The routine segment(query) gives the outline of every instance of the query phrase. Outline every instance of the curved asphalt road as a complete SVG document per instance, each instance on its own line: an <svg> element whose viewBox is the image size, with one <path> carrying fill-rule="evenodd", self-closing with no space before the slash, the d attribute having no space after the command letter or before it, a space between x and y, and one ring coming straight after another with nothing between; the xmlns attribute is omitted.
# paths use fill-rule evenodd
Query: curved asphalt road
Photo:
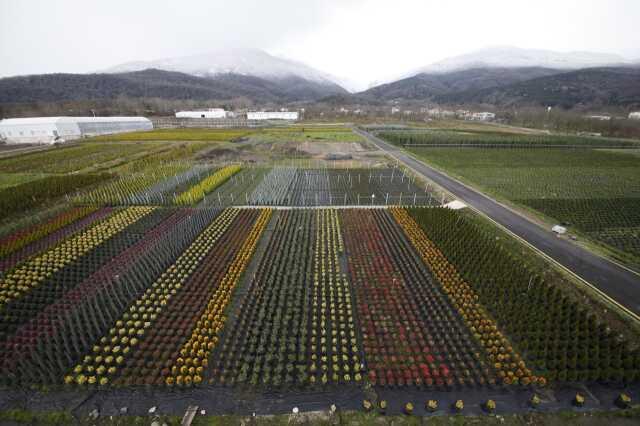
<svg viewBox="0 0 640 426"><path fill-rule="evenodd" d="M485 195L430 167L398 148L364 131L355 129L353 130L401 162L428 179L444 188L469 205L487 216L557 262L625 308L638 320L640 313L640 275L633 272L566 240L558 238L549 230L545 229L507 208Z"/></svg>

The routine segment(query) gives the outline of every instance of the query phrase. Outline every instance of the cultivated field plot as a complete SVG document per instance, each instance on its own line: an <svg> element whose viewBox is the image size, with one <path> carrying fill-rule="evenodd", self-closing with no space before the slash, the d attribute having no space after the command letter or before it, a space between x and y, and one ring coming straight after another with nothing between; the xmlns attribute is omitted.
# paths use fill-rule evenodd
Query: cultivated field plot
<svg viewBox="0 0 640 426"><path fill-rule="evenodd" d="M141 144L95 143L84 143L70 146L62 146L52 150L24 154L16 157L11 157L0 160L0 173L27 173L36 171L42 173L58 173L77 172L96 167L101 167L116 160L124 160L136 155L156 153L167 147L163 144Z"/></svg>
<svg viewBox="0 0 640 426"><path fill-rule="evenodd" d="M449 392L457 397L471 391L504 395L573 383L610 383L634 393L640 376L639 338L627 329L623 338L600 314L553 279L461 213L441 208L326 208L273 210L269 208L200 208L137 206L112 208L71 208L47 222L15 233L0 240L3 270L0 280L0 378L8 389L32 386L66 386L71 390L148 386L154 389L207 389L213 396L227 388L260 392L314 391L326 396L341 389L370 389L400 398L404 392Z"/></svg>
<svg viewBox="0 0 640 426"><path fill-rule="evenodd" d="M409 147L427 146L432 147L467 147L496 148L596 148L623 148L640 149L640 142L620 139L600 138L591 138L576 136L542 135L526 135L501 132L494 130L479 131L441 130L416 129L410 130L377 131L377 135L395 145Z"/></svg>
<svg viewBox="0 0 640 426"><path fill-rule="evenodd" d="M90 142L52 148L42 151L27 153L0 159L0 221L4 227L32 216L36 223L40 214L53 207L71 203L107 206L154 204L173 204L174 199L172 189L182 191L196 179L212 169L211 164L198 165L188 160L208 145L201 143L174 144L161 142L145 143L95 143ZM29 211L28 217L21 216L25 211Z"/></svg>
<svg viewBox="0 0 640 426"><path fill-rule="evenodd" d="M109 206L138 205L190 205L226 207L247 205L264 206L322 206L439 205L444 200L434 192L435 188L418 183L414 177L397 168L355 169L314 169L285 166L265 167L242 167L236 163L217 167L174 162L160 165L146 172L134 173L114 179L92 191L84 192L75 198L76 203Z"/></svg>
<svg viewBox="0 0 640 426"><path fill-rule="evenodd" d="M257 205L288 206L337 206L354 205L358 206L371 205L438 205L442 200L433 193L433 188L419 185L413 176L406 174L403 170L395 168L363 169L302 169L294 167L273 167L247 198L247 204Z"/></svg>
<svg viewBox="0 0 640 426"><path fill-rule="evenodd" d="M199 155L217 142L196 138L223 138L223 132L192 132L192 142L169 143L176 133L160 132L127 155L113 160L110 143L138 145L137 141L105 142L105 151L81 147L85 160L59 156L77 147L50 150L56 161L40 158L26 171L16 159L3 164L18 183L1 191L0 210L5 218L0 229L0 407L16 405L15 395L46 396L57 408L81 397L79 412L97 406L113 409L123 401L162 400L172 412L184 413L183 402L194 400L214 413L279 412L284 404L302 397L309 409L337 402L358 409L388 399L390 412L400 411L406 402L416 402L416 415L438 410L423 404L434 397L448 407L461 398L478 404L491 398L514 412L535 393L555 408L572 403L565 395L577 386L588 386L591 403L609 407L621 392L635 397L640 389L640 336L623 319L549 269L547 264L481 225L472 215L439 207L444 201L434 188L395 167L341 168L311 167L298 161L254 164L205 160ZM617 192L619 200L632 200L637 188L615 173L630 173L636 157L580 149L574 169L591 155L613 155L616 164L592 168L612 174L610 186L585 192L582 198L605 199L606 191ZM325 144L358 144L342 130L324 130ZM541 191L512 189L514 195L530 200L550 199ZM25 176L38 170L38 160L50 171L31 180ZM307 131L294 130L305 138L295 144L311 144ZM634 214L633 205L617 204L619 210ZM222 144L246 144L245 140L230 141L231 131ZM492 149L487 164L504 151ZM509 152L548 152L552 149L514 150ZM538 171L521 179L534 182Z"/></svg>
<svg viewBox="0 0 640 426"><path fill-rule="evenodd" d="M635 153L636 142L602 139L568 138L541 136L495 136L477 135L440 138L442 134L402 133L385 132L380 135L397 143L432 144L432 147L403 145L411 152L420 158L500 198L508 200L538 212L551 221L564 224L608 248L612 248L616 256L636 264L640 263L640 159ZM434 147L438 144L461 143L491 144L490 148L450 148ZM593 149L592 145L607 146L624 145L626 149ZM499 148L510 144L530 144L527 148ZM557 144L556 148L548 148L546 144ZM562 144L580 148L563 148Z"/></svg>

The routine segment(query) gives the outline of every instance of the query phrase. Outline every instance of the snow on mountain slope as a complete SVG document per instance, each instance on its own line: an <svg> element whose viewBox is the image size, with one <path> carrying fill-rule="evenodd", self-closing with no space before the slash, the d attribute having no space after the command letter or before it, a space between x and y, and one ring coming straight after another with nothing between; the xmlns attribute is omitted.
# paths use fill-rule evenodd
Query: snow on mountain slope
<svg viewBox="0 0 640 426"><path fill-rule="evenodd" d="M611 65L627 65L632 63L619 55L612 54L588 52L562 52L534 49L525 49L514 47L502 46L483 49L440 61L415 71L413 74L447 72L473 68L492 67L505 67L509 68L526 67L537 67L566 70L587 68Z"/></svg>
<svg viewBox="0 0 640 426"><path fill-rule="evenodd" d="M105 71L109 73L115 73L137 71L152 68L170 71L175 71L202 77L211 77L222 74L237 74L258 77L271 80L295 77L301 78L318 83L334 84L338 83L332 76L295 61L276 57L258 49L224 49L205 54L183 57L160 59L161 60L131 62L119 65Z"/></svg>

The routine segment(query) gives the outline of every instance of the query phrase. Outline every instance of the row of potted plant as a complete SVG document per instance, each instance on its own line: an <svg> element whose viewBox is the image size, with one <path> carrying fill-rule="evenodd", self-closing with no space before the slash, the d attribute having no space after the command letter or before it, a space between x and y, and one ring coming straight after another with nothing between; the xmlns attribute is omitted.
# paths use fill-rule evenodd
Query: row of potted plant
<svg viewBox="0 0 640 426"><path fill-rule="evenodd" d="M37 287L46 279L61 269L101 244L144 216L152 212L155 208L140 206L126 209L116 213L107 219L80 233L62 242L58 245L22 264L0 279L0 310L10 302Z"/></svg>
<svg viewBox="0 0 640 426"><path fill-rule="evenodd" d="M36 240L41 238L95 211L96 207L73 207L65 210L42 223L38 223L34 225L18 231L4 237L0 239L0 258L4 258L9 254Z"/></svg>
<svg viewBox="0 0 640 426"><path fill-rule="evenodd" d="M502 383L507 384L546 384L546 379L535 375L528 367L522 357L514 348L486 310L478 301L478 296L470 285L463 279L455 268L409 215L406 210L399 208L393 208L392 213L397 221L403 228L406 234L440 283L442 287L461 317L476 339L484 349Z"/></svg>
<svg viewBox="0 0 640 426"><path fill-rule="evenodd" d="M108 384L118 371L125 366L125 361L130 358L144 336L152 331L164 311L172 306L175 298L180 296L185 290L192 274L197 270L200 263L216 245L234 221L238 214L237 210L230 209L222 212L213 221L167 269L145 290L143 294L131 303L126 310L112 325L105 336L101 337L90 350L65 378L65 382L81 384L92 383ZM183 324L173 323L171 329L171 334L166 334L168 342L175 333L179 338L181 332L174 333L182 328Z"/></svg>
<svg viewBox="0 0 640 426"><path fill-rule="evenodd" d="M79 194L75 197L75 201L82 204L119 206L122 205L141 205L148 204L150 200L143 196L145 189L167 178L183 172L189 168L188 163L178 162L172 162L158 163L154 162L146 168L132 170L130 173L124 173L92 190L84 193Z"/></svg>
<svg viewBox="0 0 640 426"><path fill-rule="evenodd" d="M432 387L471 386L495 383L495 373L469 331L461 321L437 282L418 256L391 214L386 210L379 209L362 212L343 211L349 230L346 234L348 260L356 289L361 325L365 339L365 357L369 371L369 378L375 385L392 386L405 386L409 385Z"/></svg>
<svg viewBox="0 0 640 426"><path fill-rule="evenodd" d="M271 209L262 209L239 250L235 252L235 256L229 266L223 265L226 271L194 326L188 339L182 346L178 355L162 374L169 370L171 374L166 376L165 383L169 385L181 385L198 384L203 381L204 370L208 365L210 354L217 344L219 335L227 320L225 312L231 300L233 292L250 260L255 250L259 239L271 216ZM257 212L253 210L248 216L254 217Z"/></svg>
<svg viewBox="0 0 640 426"><path fill-rule="evenodd" d="M527 360L528 365L547 380L572 382L585 380L594 381L632 382L640 379L640 351L632 341L611 330L608 323L599 317L599 312L567 289L562 280L537 265L490 232L457 212L446 209L408 209L407 211L427 234L473 289L480 303L489 311L500 328L510 336L512 344ZM493 285L482 285L490 280Z"/></svg>
<svg viewBox="0 0 640 426"><path fill-rule="evenodd" d="M245 294L235 312L237 319L228 330L213 358L211 382L229 385L241 385L282 387L308 384L309 378L311 299L314 265L314 239L315 213L310 210L280 210L274 228L256 272Z"/></svg>
<svg viewBox="0 0 640 426"><path fill-rule="evenodd" d="M241 170L241 166L235 164L233 165L229 165L220 169L216 170L196 184L186 190L175 198L175 203L178 205L189 205L194 204L204 199L206 195L224 183Z"/></svg>
<svg viewBox="0 0 640 426"><path fill-rule="evenodd" d="M314 268L312 290L312 297L309 371L309 383L316 384L362 382L364 373L361 344L357 334L351 287L346 275L346 271L342 271L339 256L343 256L344 248L338 214L335 210L318 209L316 213L315 227L316 235L314 246Z"/></svg>
<svg viewBox="0 0 640 426"><path fill-rule="evenodd" d="M112 324L160 273L169 267L201 230L209 223L214 212L203 210L194 211L186 210L158 209L127 228L101 246L51 278L49 284L41 287L22 298L17 303L31 301L30 306L23 306L22 313L32 309L34 313L25 323L18 324L16 331L5 341L0 364L4 369L26 383L35 373L37 383L59 383L60 376L102 336ZM40 358L46 358L47 365L41 365ZM33 296L40 294L37 300Z"/></svg>

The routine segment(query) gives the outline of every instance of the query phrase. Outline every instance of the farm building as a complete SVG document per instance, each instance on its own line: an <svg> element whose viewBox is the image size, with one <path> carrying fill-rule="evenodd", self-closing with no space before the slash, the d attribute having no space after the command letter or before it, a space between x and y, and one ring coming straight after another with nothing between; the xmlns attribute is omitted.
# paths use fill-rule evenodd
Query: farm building
<svg viewBox="0 0 640 426"><path fill-rule="evenodd" d="M473 113L471 117L472 122L473 121L491 121L495 119L495 114L490 112L481 112L477 113Z"/></svg>
<svg viewBox="0 0 640 426"><path fill-rule="evenodd" d="M250 120L297 120L299 115L297 111L256 111L254 112L247 112L247 119Z"/></svg>
<svg viewBox="0 0 640 426"><path fill-rule="evenodd" d="M153 130L153 125L149 119L142 117L36 117L32 118L13 118L0 120L0 139L9 143L41 143L48 144L85 137L134 131Z"/></svg>
<svg viewBox="0 0 640 426"><path fill-rule="evenodd" d="M588 118L586 119L601 121L609 121L611 120L611 116L605 115L590 115L585 117Z"/></svg>
<svg viewBox="0 0 640 426"><path fill-rule="evenodd" d="M186 111L180 111L175 114L176 118L225 118L230 114L222 108L211 108L206 110Z"/></svg>
<svg viewBox="0 0 640 426"><path fill-rule="evenodd" d="M628 117L629 119L640 120L640 112L631 112Z"/></svg>
<svg viewBox="0 0 640 426"><path fill-rule="evenodd" d="M455 117L455 113L454 111L439 109L441 108L434 108L430 109L421 109L421 111L426 112L426 113L429 117L442 119L445 118L453 118Z"/></svg>

